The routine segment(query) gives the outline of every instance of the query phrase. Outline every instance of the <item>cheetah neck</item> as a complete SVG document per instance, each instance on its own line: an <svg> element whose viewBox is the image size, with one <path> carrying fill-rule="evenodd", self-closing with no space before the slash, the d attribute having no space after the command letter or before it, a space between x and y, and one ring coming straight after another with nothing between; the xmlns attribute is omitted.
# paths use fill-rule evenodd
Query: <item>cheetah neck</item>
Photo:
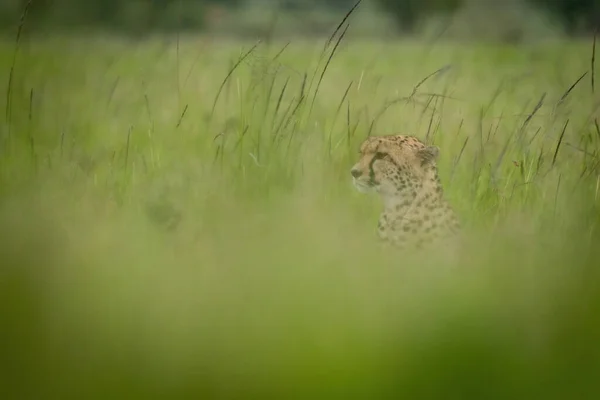
<svg viewBox="0 0 600 400"><path fill-rule="evenodd" d="M420 185L409 192L404 191L391 195L383 196L384 209L380 216L378 227L379 237L385 241L392 242L396 245L402 246L414 236L429 232L438 227L436 220L443 219L440 223L449 224L445 219L452 218L448 215L442 215L441 210L450 211L450 207L444 198L441 184L436 171L434 169Z"/></svg>
<svg viewBox="0 0 600 400"><path fill-rule="evenodd" d="M447 202L444 198L442 185L436 170L432 170L426 176L421 185L413 189L399 191L389 195L382 196L384 207L383 213L394 214L396 215L410 213L410 211L417 208L421 209L427 207L443 206Z"/></svg>

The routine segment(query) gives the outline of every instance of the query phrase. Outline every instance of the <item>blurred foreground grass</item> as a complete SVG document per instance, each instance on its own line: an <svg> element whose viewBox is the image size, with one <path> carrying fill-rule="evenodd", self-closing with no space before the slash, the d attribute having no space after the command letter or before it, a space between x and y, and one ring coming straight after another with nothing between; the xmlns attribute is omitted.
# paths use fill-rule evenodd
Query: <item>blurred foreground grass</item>
<svg viewBox="0 0 600 400"><path fill-rule="evenodd" d="M597 124L598 96L591 91L591 44L570 42L520 48L417 43L341 42L330 59L336 40L322 53L325 42L253 43L214 41L203 37L159 38L135 43L107 37L50 37L22 40L13 65L14 42L0 43L1 109L7 111L0 127L0 314L1 398L402 398L598 398L600 377L599 204L600 131ZM379 199L355 193L348 171L366 134L412 133L441 147L440 173L447 194L464 221L466 241L457 260L435 253L411 257L378 248L375 236Z"/></svg>

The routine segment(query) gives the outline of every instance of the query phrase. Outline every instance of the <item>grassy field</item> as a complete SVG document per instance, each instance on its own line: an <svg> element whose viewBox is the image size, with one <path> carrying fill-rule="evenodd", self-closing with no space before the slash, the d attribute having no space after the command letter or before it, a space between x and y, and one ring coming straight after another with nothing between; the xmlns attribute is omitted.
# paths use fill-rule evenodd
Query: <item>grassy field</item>
<svg viewBox="0 0 600 400"><path fill-rule="evenodd" d="M597 398L600 372L599 195L600 143L598 89L593 86L592 42L560 42L519 47L416 42L306 41L255 43L192 37L153 38L139 42L109 37L22 37L16 52L14 39L0 42L0 105L0 311L0 351L4 366L0 384L3 399L90 398L343 398ZM446 194L463 220L466 241L456 261L439 254L410 257L379 248L375 233L380 199L360 194L352 187L349 171L367 134L411 133L441 148L440 173Z"/></svg>

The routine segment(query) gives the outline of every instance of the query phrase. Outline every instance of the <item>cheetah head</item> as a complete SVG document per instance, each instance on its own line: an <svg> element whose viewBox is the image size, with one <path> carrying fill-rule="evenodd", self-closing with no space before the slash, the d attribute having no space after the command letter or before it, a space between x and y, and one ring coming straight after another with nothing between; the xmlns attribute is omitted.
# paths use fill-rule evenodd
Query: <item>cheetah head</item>
<svg viewBox="0 0 600 400"><path fill-rule="evenodd" d="M438 147L426 145L414 136L394 135L392 136L372 136L363 141L360 147L360 158L350 171L353 178L353 183L357 190L364 193L374 191L385 197L414 197L414 193L426 178L428 174L437 171L436 162L439 152Z"/></svg>

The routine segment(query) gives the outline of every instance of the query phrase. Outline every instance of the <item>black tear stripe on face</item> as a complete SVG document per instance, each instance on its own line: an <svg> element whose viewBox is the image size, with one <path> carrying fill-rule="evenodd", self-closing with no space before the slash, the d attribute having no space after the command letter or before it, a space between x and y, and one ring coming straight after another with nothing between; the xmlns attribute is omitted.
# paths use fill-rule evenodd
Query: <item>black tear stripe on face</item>
<svg viewBox="0 0 600 400"><path fill-rule="evenodd" d="M376 151L369 164L369 183L372 185L378 184L375 180L375 174L373 168L375 161L380 160L386 157L387 155L388 154L382 152Z"/></svg>

